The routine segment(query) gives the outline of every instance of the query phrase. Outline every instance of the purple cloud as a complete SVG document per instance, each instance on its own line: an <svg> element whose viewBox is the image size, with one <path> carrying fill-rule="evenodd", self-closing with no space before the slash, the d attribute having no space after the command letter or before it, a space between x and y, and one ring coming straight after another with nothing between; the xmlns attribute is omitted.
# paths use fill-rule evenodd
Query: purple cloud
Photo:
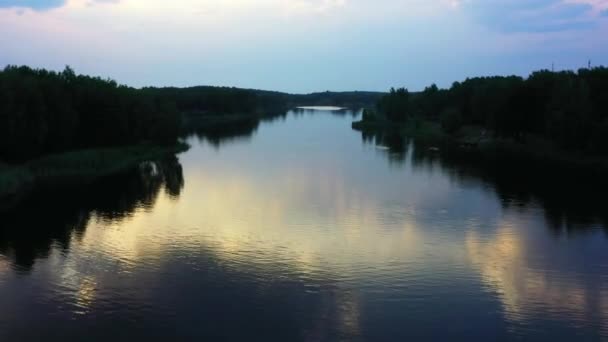
<svg viewBox="0 0 608 342"><path fill-rule="evenodd" d="M55 8L63 7L67 2L66 0L0 0L0 8L10 8L27 9L27 8L38 11L42 11L49 10ZM89 4L102 3L117 3L121 0L91 0Z"/></svg>

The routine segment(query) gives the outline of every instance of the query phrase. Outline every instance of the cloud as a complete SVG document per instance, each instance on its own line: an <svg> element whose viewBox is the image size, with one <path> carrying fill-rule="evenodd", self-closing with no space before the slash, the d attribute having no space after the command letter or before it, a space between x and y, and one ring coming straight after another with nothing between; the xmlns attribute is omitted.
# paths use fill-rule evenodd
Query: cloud
<svg viewBox="0 0 608 342"><path fill-rule="evenodd" d="M336 8L342 7L346 5L346 0L294 0L285 2L285 4L290 12L294 11L299 12L326 12Z"/></svg>
<svg viewBox="0 0 608 342"><path fill-rule="evenodd" d="M54 8L61 7L66 3L66 0L0 0L0 8L29 8L35 10L46 10Z"/></svg>
<svg viewBox="0 0 608 342"><path fill-rule="evenodd" d="M597 23L597 8L604 5L605 1L594 0L492 0L469 0L460 2L460 6L471 13L479 22L496 30L509 33L524 32L532 33L569 31L593 28Z"/></svg>
<svg viewBox="0 0 608 342"><path fill-rule="evenodd" d="M21 11L24 9L31 9L37 11L43 11L62 7L67 4L67 0L0 0L0 9L5 8L16 8ZM121 0L90 0L89 5L100 3L117 3Z"/></svg>

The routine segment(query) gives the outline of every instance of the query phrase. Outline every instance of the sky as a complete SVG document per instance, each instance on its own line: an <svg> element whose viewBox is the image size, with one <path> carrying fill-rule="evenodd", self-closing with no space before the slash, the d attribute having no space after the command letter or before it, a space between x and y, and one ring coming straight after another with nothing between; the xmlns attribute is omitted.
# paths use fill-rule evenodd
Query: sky
<svg viewBox="0 0 608 342"><path fill-rule="evenodd" d="M334 91L357 90L384 91L392 87L404 87L417 91L434 82L443 88L466 77L496 75L526 75L537 69L577 69L588 65L608 65L608 0L0 0L0 65L28 65L33 67L61 70L68 64L79 73L101 76L132 86L182 86L203 85L232 86L302 93L330 90Z"/></svg>

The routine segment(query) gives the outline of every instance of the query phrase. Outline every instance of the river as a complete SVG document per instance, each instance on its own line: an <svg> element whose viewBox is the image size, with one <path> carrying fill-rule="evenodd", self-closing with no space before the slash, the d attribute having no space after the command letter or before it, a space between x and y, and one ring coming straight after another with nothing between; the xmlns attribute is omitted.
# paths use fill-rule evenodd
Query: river
<svg viewBox="0 0 608 342"><path fill-rule="evenodd" d="M84 188L41 194L0 218L0 341L80 340L85 341L159 340L364 341L436 340L441 341L495 340L578 341L608 340L608 233L605 206L592 199L556 189L544 190L442 157L442 153L399 138L361 134L349 126L361 113L330 108L294 110L224 134L202 132L187 139L193 148L175 158L152 162L133 171Z"/></svg>

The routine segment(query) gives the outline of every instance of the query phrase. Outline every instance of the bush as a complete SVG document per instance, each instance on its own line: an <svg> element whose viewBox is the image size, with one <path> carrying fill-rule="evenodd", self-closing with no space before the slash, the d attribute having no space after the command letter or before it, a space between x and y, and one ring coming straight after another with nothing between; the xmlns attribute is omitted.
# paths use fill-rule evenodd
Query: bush
<svg viewBox="0 0 608 342"><path fill-rule="evenodd" d="M463 125L463 121L462 116L459 110L454 108L445 109L441 115L441 127L444 132L448 134L452 134L458 131Z"/></svg>
<svg viewBox="0 0 608 342"><path fill-rule="evenodd" d="M365 122L369 122L376 121L377 119L377 115L374 110L370 109L364 109L362 116L362 120Z"/></svg>

